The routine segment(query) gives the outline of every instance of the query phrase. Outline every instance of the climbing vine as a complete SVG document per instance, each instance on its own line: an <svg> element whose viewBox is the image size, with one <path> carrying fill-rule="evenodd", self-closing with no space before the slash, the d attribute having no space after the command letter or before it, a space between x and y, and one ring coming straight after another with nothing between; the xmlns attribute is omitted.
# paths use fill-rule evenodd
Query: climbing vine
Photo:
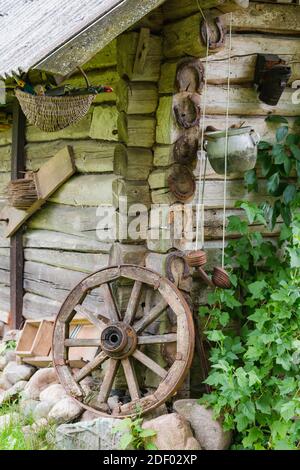
<svg viewBox="0 0 300 470"><path fill-rule="evenodd" d="M201 402L213 408L216 416L222 416L224 428L234 430L234 449L295 449L299 447L300 437L300 336L300 214L296 211L299 206L300 152L300 135L290 133L285 118L275 117L279 124L276 133L276 144L261 141L257 168L244 176L250 190L257 190L260 174L267 179L267 189L271 200L259 206L248 202L241 202L236 205L244 210L245 219L234 216L229 217L227 231L240 237L229 241L226 251L227 266L231 265L231 279L233 288L229 290L216 290L208 296L208 306L200 307L200 316L211 348L210 353L211 370L207 382L212 388L212 393L203 396ZM259 232L252 229L258 224L273 229L276 223L281 227L279 237L265 240Z"/></svg>

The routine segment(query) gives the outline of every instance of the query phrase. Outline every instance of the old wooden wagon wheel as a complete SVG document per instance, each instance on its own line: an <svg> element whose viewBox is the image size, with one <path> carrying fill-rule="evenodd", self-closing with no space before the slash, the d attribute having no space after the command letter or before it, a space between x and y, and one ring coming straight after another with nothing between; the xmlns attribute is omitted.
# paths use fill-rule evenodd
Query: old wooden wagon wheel
<svg viewBox="0 0 300 470"><path fill-rule="evenodd" d="M154 271L143 267L132 265L120 265L106 268L89 276L78 284L69 295L62 306L56 320L53 338L53 361L60 380L66 391L84 407L101 415L121 418L146 412L157 407L175 394L183 382L191 363L194 347L194 327L191 312L183 296L174 284ZM147 345L175 343L176 351L173 364L168 368L164 368L142 351ZM70 323L77 313L88 319L99 331L99 339L70 339ZM110 409L107 403L119 368L123 368L131 401ZM70 368L68 361L69 350L73 347L94 347L99 347L94 359L75 372ZM151 333L151 326L162 314L169 305L177 316L177 332L160 335ZM133 287L125 313L121 315L112 291L112 282L122 279L134 281ZM87 404L85 389L80 382L102 366L104 367L103 378L97 391L96 404ZM154 372L160 379L158 387L149 394L142 391L134 369L138 363ZM105 315L98 315L83 305L86 296L94 290L100 288L105 306ZM146 305L139 303L145 289L158 297L154 306L146 310ZM143 310L137 319L137 309Z"/></svg>

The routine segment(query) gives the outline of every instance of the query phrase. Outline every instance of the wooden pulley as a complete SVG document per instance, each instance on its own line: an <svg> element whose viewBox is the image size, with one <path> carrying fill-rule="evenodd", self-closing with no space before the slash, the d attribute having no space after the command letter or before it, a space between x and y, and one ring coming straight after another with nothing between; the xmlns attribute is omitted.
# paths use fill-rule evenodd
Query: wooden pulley
<svg viewBox="0 0 300 470"><path fill-rule="evenodd" d="M177 123L181 128L188 129L199 125L201 114L201 110L200 103L201 97L198 93L181 92L174 96L174 102L173 109L174 113Z"/></svg>
<svg viewBox="0 0 300 470"><path fill-rule="evenodd" d="M53 362L61 383L69 395L73 397L82 407L102 416L118 418L134 417L154 409L176 394L183 383L193 358L195 336L192 312L180 290L170 281L152 270L136 265L110 266L92 274L80 282L70 293L64 302L56 318L53 337ZM83 339L75 338L69 333L72 320L76 320L76 315L82 316L97 328L98 338ZM81 369L71 370L69 362L70 349L78 347L97 348L94 358L84 364ZM170 343L174 344L175 355L167 366L163 367L150 357L148 351L156 345L163 349L164 345ZM165 334L153 334L153 325L170 306L177 320L171 331ZM114 290L120 278L134 283L127 307L123 308L117 302ZM153 372L159 379L156 389L145 390L143 378L136 373L138 365ZM126 381L123 395L120 394L118 404L108 399L114 395L114 383L120 370ZM90 376L93 388L89 392L82 381ZM89 304L90 296L99 301L99 305ZM149 295L153 301L149 302Z"/></svg>
<svg viewBox="0 0 300 470"><path fill-rule="evenodd" d="M191 170L187 166L178 164L174 164L171 169L171 173L168 178L168 182L169 188L172 193L178 202L186 202L190 200L194 195L196 188L196 183L195 178Z"/></svg>
<svg viewBox="0 0 300 470"><path fill-rule="evenodd" d="M212 280L216 287L221 287L219 288L227 289L231 288L232 285L228 274L224 268L220 267L215 267L213 273Z"/></svg>
<svg viewBox="0 0 300 470"><path fill-rule="evenodd" d="M199 146L199 141L197 136L193 133L186 133L178 139L174 145L173 153L175 162L185 165L189 165L196 161L197 158L197 154Z"/></svg>
<svg viewBox="0 0 300 470"><path fill-rule="evenodd" d="M176 87L178 92L182 92L201 93L203 87L204 81L204 73L205 75L204 67L200 59L190 58L184 58L179 64L177 68L176 77Z"/></svg>
<svg viewBox="0 0 300 470"><path fill-rule="evenodd" d="M207 44L207 40L209 42L208 46L210 50L214 50L219 49L225 46L226 36L226 30L220 17L215 17L217 18L210 19L206 21L204 20L202 21L200 29L201 37L204 44Z"/></svg>
<svg viewBox="0 0 300 470"><path fill-rule="evenodd" d="M207 256L205 252L201 250L196 250L189 253L185 256L187 263L190 267L195 267L197 270L201 278L208 286L213 287L219 287L225 289L231 288L231 282L228 274L224 268L218 267L214 267L212 278L204 271L203 267L207 262Z"/></svg>

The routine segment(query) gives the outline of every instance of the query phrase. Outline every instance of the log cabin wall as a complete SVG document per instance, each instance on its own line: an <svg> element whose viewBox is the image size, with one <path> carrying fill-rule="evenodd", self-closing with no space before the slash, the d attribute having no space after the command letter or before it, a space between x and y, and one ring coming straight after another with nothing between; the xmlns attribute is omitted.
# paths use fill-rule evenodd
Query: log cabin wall
<svg viewBox="0 0 300 470"><path fill-rule="evenodd" d="M54 317L69 291L87 274L111 263L142 263L165 274L165 263L169 250L184 249L185 245L166 240L131 240L121 235L116 242L104 240L101 230L96 231L99 221L97 206L115 207L122 218L122 209L119 205L119 196L127 196L129 204L142 202L149 208L151 203L175 203L168 187L168 177L174 162L173 145L183 133L174 122L172 111L177 90L174 85L178 62L190 54L204 62L205 47L187 47L182 41L174 42L174 30L182 39L186 30L194 44L199 44L200 15L196 0L167 0L165 4L100 52L84 67L92 83L112 85L116 93L98 96L89 113L79 124L56 133L44 133L32 126L27 126L26 139L27 170L34 170L67 144L73 145L77 172L28 223L24 236L25 256L24 290L24 318ZM233 12L232 63L230 101L230 124L244 121L255 128L265 140L273 137L273 128L264 121L267 114L274 113L288 117L291 126L300 112L299 105L292 105L292 82L300 78L300 5L251 1L249 9ZM277 53L290 63L293 71L290 85L275 108L265 105L258 100L253 84L256 53ZM220 257L222 229L223 178L209 167L205 195L205 248L208 253L210 266L215 265ZM207 70L207 124L222 129L225 121L228 45L228 36L226 46L219 52L209 56ZM265 182L261 177L258 194L248 194L244 187L243 174L229 177L227 198L228 214L241 214L234 206L236 200L247 199L258 202L266 199ZM9 312L9 241L1 235L4 223L0 223L0 312ZM1 130L2 119L9 126L6 116L0 117L0 203L3 203L3 191L9 180L11 133L9 128ZM220 0L199 0L203 8L211 8L214 15L223 13ZM195 306L206 300L206 292L196 288L194 294ZM129 286L119 286L118 295L125 302L129 294ZM82 78L76 75L66 81L74 85L84 86ZM137 51L144 43L148 52L145 60ZM267 237L275 236L261 227L256 227Z"/></svg>

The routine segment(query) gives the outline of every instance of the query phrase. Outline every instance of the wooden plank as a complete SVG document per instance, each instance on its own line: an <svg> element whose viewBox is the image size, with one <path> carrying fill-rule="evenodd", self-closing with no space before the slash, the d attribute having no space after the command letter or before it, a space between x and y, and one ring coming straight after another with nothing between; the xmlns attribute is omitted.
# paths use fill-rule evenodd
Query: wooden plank
<svg viewBox="0 0 300 470"><path fill-rule="evenodd" d="M27 230L24 234L24 247L30 249L41 249L58 250L56 251L64 250L71 252L81 253L97 253L101 258L101 253L109 253L111 249L112 245L108 243L104 243L100 241L62 233L53 231L43 230ZM0 238L0 246L6 246L7 239Z"/></svg>
<svg viewBox="0 0 300 470"><path fill-rule="evenodd" d="M38 197L35 203L26 211L7 206L0 214L0 218L8 220L7 228L5 233L6 237L11 237L46 201L70 176L74 174L75 168L70 148L67 147L58 152L58 154L42 166L38 172L34 174Z"/></svg>
<svg viewBox="0 0 300 470"><path fill-rule="evenodd" d="M20 224L15 229L11 238L10 253L10 309L12 317L12 324L13 328L19 328L23 320L22 314L23 306L23 271L24 267L23 246L23 233L19 230ZM11 166L11 179L18 179L24 177L25 163L25 154L24 150L25 144L25 124L26 120L22 110L17 100L15 98L13 106L13 118ZM0 214L0 218L7 218L6 216L2 217Z"/></svg>
<svg viewBox="0 0 300 470"><path fill-rule="evenodd" d="M133 74L143 74L144 69L146 62L147 56L149 52L150 44L150 29L148 28L141 28L139 35L138 43L136 53L135 59L133 67Z"/></svg>
<svg viewBox="0 0 300 470"><path fill-rule="evenodd" d="M220 14L232 11L239 10L243 8L247 8L249 4L249 0L199 0L199 4L194 0L168 0L163 4L162 8L164 15L165 21L172 21L189 16L199 11L199 6L204 10L212 8L215 8L219 10Z"/></svg>
<svg viewBox="0 0 300 470"><path fill-rule="evenodd" d="M276 33L290 35L300 35L300 10L298 5L290 4L286 5L274 4L264 4L251 2L248 9L233 13L232 27L234 31L257 32L263 32ZM229 15L227 15L223 18L229 22Z"/></svg>
<svg viewBox="0 0 300 470"><path fill-rule="evenodd" d="M117 69L120 77L127 77L131 81L139 81L156 82L159 80L162 49L162 38L154 35L150 35L149 53L148 53L144 68L142 73L134 73L133 69L134 65L139 38L139 33L135 32L131 32L120 35L117 40Z"/></svg>

